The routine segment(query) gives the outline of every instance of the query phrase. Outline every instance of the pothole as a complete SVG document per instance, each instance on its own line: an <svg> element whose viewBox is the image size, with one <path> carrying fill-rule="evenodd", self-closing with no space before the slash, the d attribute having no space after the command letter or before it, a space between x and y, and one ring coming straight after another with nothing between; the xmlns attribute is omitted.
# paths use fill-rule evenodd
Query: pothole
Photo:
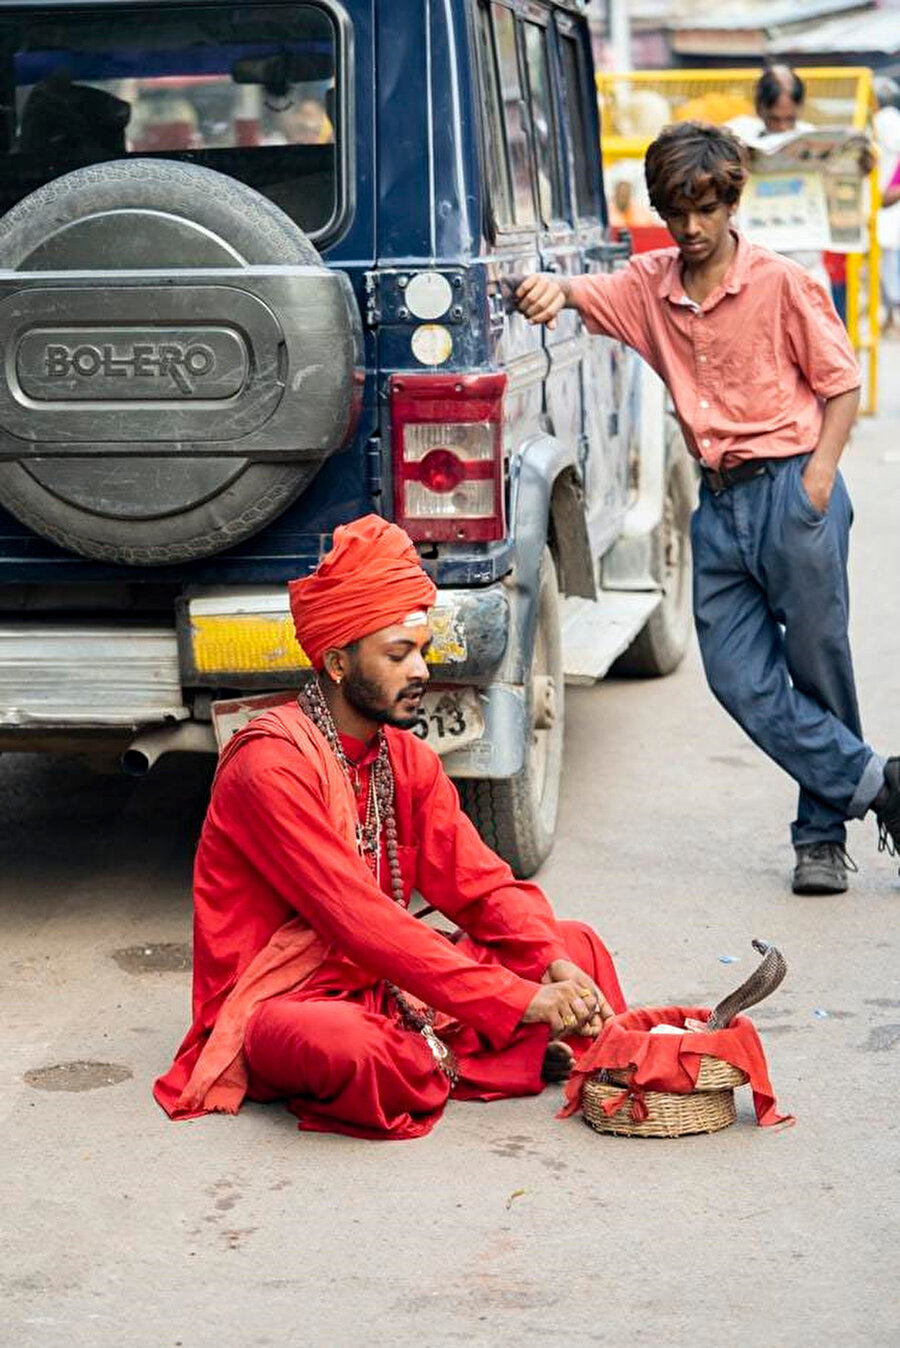
<svg viewBox="0 0 900 1348"><path fill-rule="evenodd" d="M136 975L158 972L189 972L192 966L191 946L186 943L149 942L112 951L112 958L121 969L128 973Z"/></svg>
<svg viewBox="0 0 900 1348"><path fill-rule="evenodd" d="M84 1092L118 1084L133 1077L131 1068L116 1064L79 1060L66 1063L61 1063L38 1069L31 1069L24 1074L25 1082L36 1089L51 1091Z"/></svg>

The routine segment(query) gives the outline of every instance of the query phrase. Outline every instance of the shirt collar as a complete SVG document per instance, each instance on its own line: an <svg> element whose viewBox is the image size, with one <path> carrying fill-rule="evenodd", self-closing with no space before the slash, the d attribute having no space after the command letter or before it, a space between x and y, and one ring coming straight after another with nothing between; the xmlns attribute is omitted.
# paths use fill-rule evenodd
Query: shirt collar
<svg viewBox="0 0 900 1348"><path fill-rule="evenodd" d="M705 309L712 306L723 294L737 294L747 282L750 260L750 245L744 236L738 231L732 228L731 233L737 245L730 265L720 285L714 290L701 307ZM682 303L685 297L680 254L677 248L670 251L658 291L659 297L677 303Z"/></svg>
<svg viewBox="0 0 900 1348"><path fill-rule="evenodd" d="M731 232L736 241L736 250L730 266L722 282L722 288L726 294L737 294L747 282L750 263L750 245L746 238L737 230L732 228Z"/></svg>

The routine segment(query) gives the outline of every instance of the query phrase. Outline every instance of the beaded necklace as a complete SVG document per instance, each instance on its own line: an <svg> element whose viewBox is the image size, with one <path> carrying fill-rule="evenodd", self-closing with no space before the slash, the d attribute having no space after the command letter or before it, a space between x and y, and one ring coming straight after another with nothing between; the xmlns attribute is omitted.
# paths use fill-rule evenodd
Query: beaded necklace
<svg viewBox="0 0 900 1348"><path fill-rule="evenodd" d="M377 755L370 771L364 823L355 825L357 847L380 886L381 834L383 827L392 900L405 909L402 874L399 862L396 820L394 805L395 783L385 733L379 728ZM454 1053L438 1036L434 1029L435 1011L430 1007L421 1011L412 1005L404 993L393 983L386 981L387 990L396 1003L405 1027L422 1035L429 1047L437 1065L454 1085L459 1077ZM298 705L324 736L352 787L358 788L358 767L347 757L317 677L312 677L298 695Z"/></svg>

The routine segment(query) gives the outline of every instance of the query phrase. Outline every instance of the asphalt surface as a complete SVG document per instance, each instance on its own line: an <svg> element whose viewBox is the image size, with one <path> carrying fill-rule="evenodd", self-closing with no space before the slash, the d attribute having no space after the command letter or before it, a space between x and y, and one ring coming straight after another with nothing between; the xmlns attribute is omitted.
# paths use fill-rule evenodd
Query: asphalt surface
<svg viewBox="0 0 900 1348"><path fill-rule="evenodd" d="M755 1014L780 1102L799 1122L783 1132L755 1128L748 1090L740 1090L738 1125L712 1136L662 1141L599 1137L578 1119L555 1121L560 1093L488 1105L454 1104L428 1139L386 1145L301 1133L279 1107L248 1106L240 1116L170 1125L149 1097L152 1077L165 1067L188 1022L189 868L211 774L204 759L168 759L143 783L92 775L74 760L0 759L0 1113L3 1129L0 1219L0 1343L15 1348L211 1348L215 1345L595 1344L892 1345L899 1341L897 1260L900 883L895 863L876 853L874 824L851 824L849 847L860 867L847 897L795 899L788 890L793 789L711 701L694 650L674 678L654 683L613 682L569 693L564 793L558 844L540 878L561 914L593 922L613 949L633 1003L713 1002L753 968L752 936L778 943L791 965L784 987ZM900 351L888 349L883 416L860 424L845 463L857 513L853 550L853 631L864 723L876 747L898 752L900 447L896 438Z"/></svg>

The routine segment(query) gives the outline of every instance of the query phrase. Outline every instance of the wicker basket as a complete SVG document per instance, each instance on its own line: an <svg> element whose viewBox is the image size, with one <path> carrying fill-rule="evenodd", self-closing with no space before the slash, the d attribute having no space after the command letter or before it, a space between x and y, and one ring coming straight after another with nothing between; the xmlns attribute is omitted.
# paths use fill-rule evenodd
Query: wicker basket
<svg viewBox="0 0 900 1348"><path fill-rule="evenodd" d="M648 1111L646 1120L636 1121L632 1116L631 1102L627 1100L615 1114L606 1115L602 1108L603 1102L621 1095L621 1085L600 1081L596 1077L585 1083L582 1099L582 1110L585 1121L598 1132L625 1136L670 1137L719 1131L735 1122L736 1114L733 1089L700 1090L685 1094L647 1091L642 1096Z"/></svg>
<svg viewBox="0 0 900 1348"><path fill-rule="evenodd" d="M624 1136L669 1137L718 1131L735 1122L734 1088L745 1084L748 1079L745 1073L727 1062L709 1055L702 1055L695 1088L691 1093L647 1091L641 1095L648 1112L645 1120L633 1119L632 1102L628 1099L614 1115L607 1115L602 1108L604 1102L619 1096L629 1080L629 1073L612 1071L596 1075L585 1083L582 1101L583 1117L596 1131Z"/></svg>

